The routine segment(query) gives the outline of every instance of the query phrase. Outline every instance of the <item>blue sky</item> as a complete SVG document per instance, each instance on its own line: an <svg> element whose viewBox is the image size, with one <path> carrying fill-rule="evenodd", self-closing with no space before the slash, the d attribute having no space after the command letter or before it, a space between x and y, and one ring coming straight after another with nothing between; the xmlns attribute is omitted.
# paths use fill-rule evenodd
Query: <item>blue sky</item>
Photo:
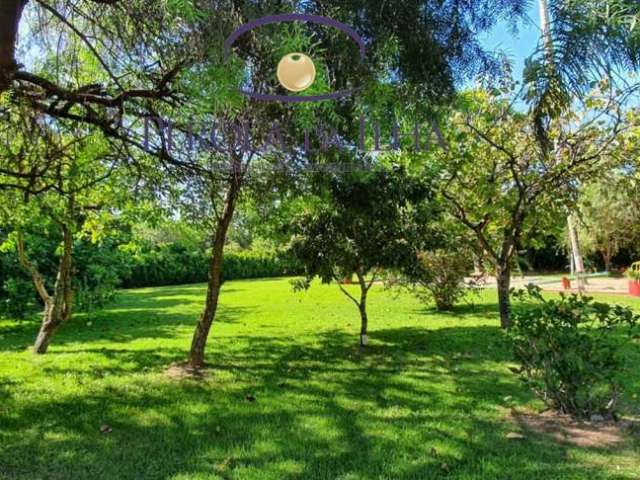
<svg viewBox="0 0 640 480"><path fill-rule="evenodd" d="M539 17L537 2L532 2L526 21L518 23L516 32L514 32L513 27L509 22L503 21L491 32L484 35L481 40L484 46L490 50L498 50L507 54L508 58L512 61L514 66L513 73L516 80L521 80L525 59L533 54L538 44L540 38Z"/></svg>

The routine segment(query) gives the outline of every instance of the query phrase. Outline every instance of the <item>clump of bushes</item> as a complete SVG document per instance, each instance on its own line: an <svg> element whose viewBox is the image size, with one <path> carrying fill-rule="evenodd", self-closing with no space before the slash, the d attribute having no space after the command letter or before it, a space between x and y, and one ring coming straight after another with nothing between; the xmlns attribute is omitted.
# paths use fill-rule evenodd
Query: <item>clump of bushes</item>
<svg viewBox="0 0 640 480"><path fill-rule="evenodd" d="M465 278L470 272L472 268L469 258L457 251L435 250L434 251L420 252L418 256L418 267L414 278L416 295L424 302L434 302L438 311L449 311L453 309L454 305L466 295L469 286L465 282Z"/></svg>
<svg viewBox="0 0 640 480"><path fill-rule="evenodd" d="M621 393L624 375L622 349L638 332L639 317L626 307L595 302L591 297L561 294L559 298L544 299L538 286L531 285L524 291L516 292L515 297L522 302L528 302L513 311L513 324L507 334L510 339L515 357L520 366L519 373L527 385L551 408L579 418L589 418L594 415L613 417Z"/></svg>
<svg viewBox="0 0 640 480"><path fill-rule="evenodd" d="M457 303L465 297L475 286L474 282L465 280L474 267L469 256L457 251L452 251L438 249L434 250L418 252L412 265L401 272L386 272L385 283L388 288L405 288L412 293L422 302L426 304L434 303L438 311L451 311Z"/></svg>
<svg viewBox="0 0 640 480"><path fill-rule="evenodd" d="M74 311L89 311L103 307L115 298L118 288L151 287L207 282L210 258L210 250L203 245L178 240L168 243L141 242L133 246L108 239L96 244L80 239L74 243L73 262ZM0 316L19 319L29 317L43 308L30 277L19 264L14 249L5 249L0 256ZM223 280L275 277L302 274L302 269L296 258L274 249L245 250L228 249L223 258ZM55 253L59 239L42 235L33 235L28 243L29 253L37 262L48 288L52 288L56 278L57 258Z"/></svg>

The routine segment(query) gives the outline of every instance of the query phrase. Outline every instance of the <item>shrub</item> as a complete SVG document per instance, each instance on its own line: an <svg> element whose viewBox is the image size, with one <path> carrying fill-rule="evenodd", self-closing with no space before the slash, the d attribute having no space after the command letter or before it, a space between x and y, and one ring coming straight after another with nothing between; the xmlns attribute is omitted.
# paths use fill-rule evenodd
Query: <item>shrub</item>
<svg viewBox="0 0 640 480"><path fill-rule="evenodd" d="M464 297L471 285L465 283L465 278L472 269L468 256L464 255L457 251L436 250L418 253L418 260L415 270L411 275L411 282L414 287L414 294L425 303L434 302L438 311L447 311L452 310L454 305Z"/></svg>
<svg viewBox="0 0 640 480"><path fill-rule="evenodd" d="M621 350L626 339L635 333L639 318L629 308L598 303L589 297L561 294L559 298L544 299L539 288L531 285L527 290L515 293L516 300L532 300L534 305L525 305L513 312L513 325L508 332L516 359L521 366L519 372L526 384L550 407L576 417L588 418L595 414L610 416L614 413L621 391L623 368Z"/></svg>
<svg viewBox="0 0 640 480"><path fill-rule="evenodd" d="M628 276L630 280L639 281L640 281L640 262L635 262L627 271L627 276Z"/></svg>
<svg viewBox="0 0 640 480"><path fill-rule="evenodd" d="M143 287L199 283L207 282L210 254L206 249L192 250L178 244L165 244L142 252L131 258L131 274L124 282L124 287ZM302 270L298 262L289 256L276 252L260 252L249 250L225 252L223 259L222 274L223 280L275 277L300 274Z"/></svg>
<svg viewBox="0 0 640 480"><path fill-rule="evenodd" d="M96 244L80 241L74 245L74 273L73 277L74 285L74 310L79 311L89 311L103 307L115 298L117 289L124 278L128 276L130 272L128 255L118 249L118 245L106 238L103 242Z"/></svg>
<svg viewBox="0 0 640 480"><path fill-rule="evenodd" d="M0 313L10 318L19 319L23 319L27 317L36 310L37 304L33 283L29 280L16 276L16 277L7 278L4 282L2 286L0 298Z"/></svg>

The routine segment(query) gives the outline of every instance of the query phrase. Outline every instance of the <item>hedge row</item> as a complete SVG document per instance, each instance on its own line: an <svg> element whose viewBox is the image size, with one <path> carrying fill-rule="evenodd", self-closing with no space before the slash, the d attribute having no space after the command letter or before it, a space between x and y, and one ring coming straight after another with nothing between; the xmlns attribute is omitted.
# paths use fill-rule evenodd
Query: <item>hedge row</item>
<svg viewBox="0 0 640 480"><path fill-rule="evenodd" d="M131 271L127 278L123 280L122 286L128 288L174 285L207 282L210 255L206 252L180 250L173 248L152 251L135 258L131 265ZM224 280L262 278L302 274L302 269L298 262L288 256L272 253L246 251L244 252L230 252L224 254L222 271Z"/></svg>

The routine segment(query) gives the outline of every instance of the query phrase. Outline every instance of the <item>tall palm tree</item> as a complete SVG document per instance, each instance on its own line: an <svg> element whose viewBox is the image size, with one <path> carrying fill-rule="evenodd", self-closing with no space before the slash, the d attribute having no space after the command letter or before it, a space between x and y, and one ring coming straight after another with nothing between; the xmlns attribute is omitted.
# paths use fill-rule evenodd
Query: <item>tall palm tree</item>
<svg viewBox="0 0 640 480"><path fill-rule="evenodd" d="M637 70L640 64L640 4L635 0L555 0L550 3L546 0L538 0L542 38L540 55L529 61L525 73L525 80L529 85L529 96L534 114L539 141L550 154L556 154L549 143L547 133L551 122L558 119L562 112L571 107L574 98L582 96L592 83L603 77L613 80L619 70ZM573 214L567 216L568 229L572 254L571 259L579 278L579 288L583 289L584 266Z"/></svg>

